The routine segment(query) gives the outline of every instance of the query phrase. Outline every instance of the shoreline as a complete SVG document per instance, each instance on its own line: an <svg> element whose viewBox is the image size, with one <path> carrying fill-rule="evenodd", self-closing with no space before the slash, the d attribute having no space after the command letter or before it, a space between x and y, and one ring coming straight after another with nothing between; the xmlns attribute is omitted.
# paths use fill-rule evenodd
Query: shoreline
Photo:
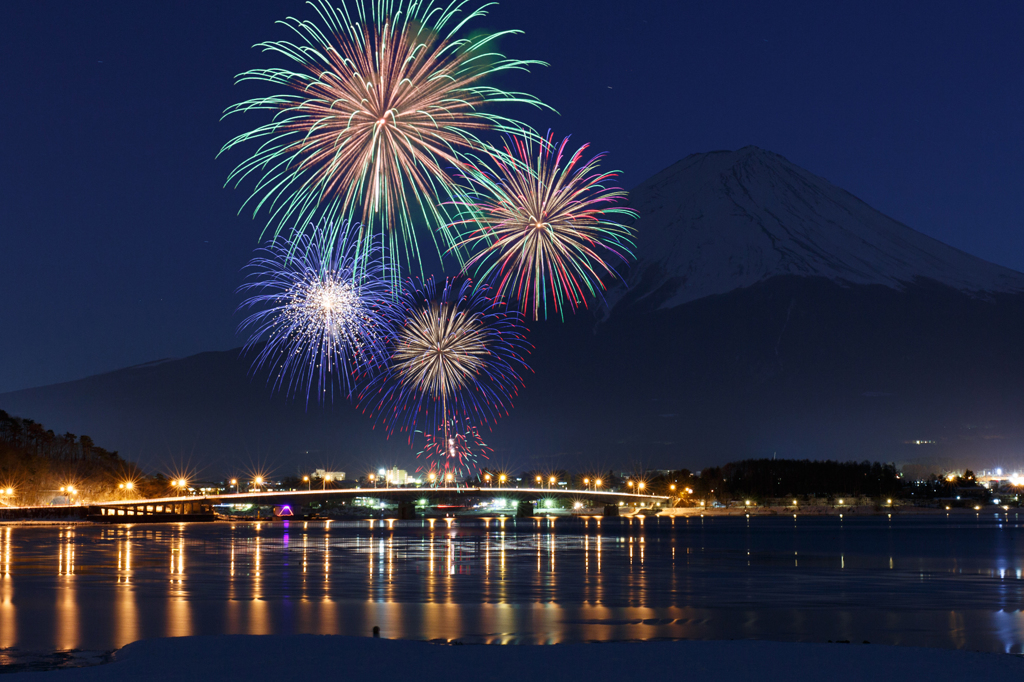
<svg viewBox="0 0 1024 682"><path fill-rule="evenodd" d="M209 679L247 681L334 678L341 674L347 679L413 679L430 682L459 678L506 682L590 679L635 679L640 676L673 678L683 674L732 680L753 679L769 682L796 682L825 679L831 682L911 682L918 680L937 682L971 679L1019 679L1024 673L1024 658L1014 655L957 650L842 643L823 644L753 640L699 640L574 643L542 645L468 645L325 635L219 635L141 640L114 651L110 663L45 671L22 671L11 673L11 680L54 679L71 682L114 682L143 679L154 682L187 679L200 673Z"/></svg>
<svg viewBox="0 0 1024 682"><path fill-rule="evenodd" d="M732 516L736 517L753 516L846 516L934 516L955 514L960 515L976 515L982 513L1009 513L1001 507L983 507L979 510L968 508L952 508L948 510L941 508L909 506L886 506L879 509L869 505L831 507L822 505L806 505L808 506L766 507L738 507L705 509L698 507L683 507L667 508L659 511L655 516ZM1015 512L1019 511L1017 507L1010 509Z"/></svg>
<svg viewBox="0 0 1024 682"><path fill-rule="evenodd" d="M988 514L1017 514L1021 510L1017 507L985 506L978 510L965 507L941 508L905 505L883 506L879 508L873 505L854 505L832 506L808 505L789 506L711 507L670 507L654 509L623 508L619 516L603 517L603 508L575 510L551 510L528 517L481 512L458 514L455 520L477 520L501 518L543 519L548 517L611 518L631 519L641 517L793 517L849 517L914 516L931 517L956 515L961 516ZM100 522L79 518L0 518L0 526L56 526L79 525L119 526L130 524ZM394 517L365 514L352 514L344 516L316 520L322 522L399 520ZM269 517L265 519L218 519L202 523L264 523L298 519ZM445 517L430 515L419 515L415 520L440 519ZM176 520L164 523L179 523L183 521Z"/></svg>

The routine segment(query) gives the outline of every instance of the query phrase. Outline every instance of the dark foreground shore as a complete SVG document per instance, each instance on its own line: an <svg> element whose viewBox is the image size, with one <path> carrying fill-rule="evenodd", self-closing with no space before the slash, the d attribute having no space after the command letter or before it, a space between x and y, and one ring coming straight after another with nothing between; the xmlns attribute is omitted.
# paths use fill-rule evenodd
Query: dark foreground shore
<svg viewBox="0 0 1024 682"><path fill-rule="evenodd" d="M813 644L754 641L675 641L507 646L481 645L442 645L424 642L331 636L299 635L265 636L232 635L228 636L168 638L136 642L115 653L112 663L91 667L10 675L7 680L57 680L64 682L143 680L149 682L192 679L266 681L326 679L359 680L413 680L423 682L478 680L493 682L668 679L755 680L762 682L828 681L833 682L892 682L1024 679L1024 659L1018 656L949 650L855 644Z"/></svg>

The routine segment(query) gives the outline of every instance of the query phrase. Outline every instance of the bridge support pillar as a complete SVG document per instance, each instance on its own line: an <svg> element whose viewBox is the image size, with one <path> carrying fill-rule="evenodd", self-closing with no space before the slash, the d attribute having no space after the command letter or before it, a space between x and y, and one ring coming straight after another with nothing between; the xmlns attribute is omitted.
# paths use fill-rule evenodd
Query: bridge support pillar
<svg viewBox="0 0 1024 682"><path fill-rule="evenodd" d="M526 518L534 516L534 502L530 501L519 501L516 516L519 518Z"/></svg>
<svg viewBox="0 0 1024 682"><path fill-rule="evenodd" d="M403 500L398 502L398 519L403 520L411 520L416 518L415 502Z"/></svg>
<svg viewBox="0 0 1024 682"><path fill-rule="evenodd" d="M619 517L619 506L610 504L604 506L603 517Z"/></svg>

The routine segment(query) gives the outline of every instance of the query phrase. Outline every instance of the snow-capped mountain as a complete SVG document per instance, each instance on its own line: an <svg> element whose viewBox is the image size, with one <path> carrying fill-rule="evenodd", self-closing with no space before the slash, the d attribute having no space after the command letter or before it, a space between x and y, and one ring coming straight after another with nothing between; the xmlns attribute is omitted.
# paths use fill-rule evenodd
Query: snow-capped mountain
<svg viewBox="0 0 1024 682"><path fill-rule="evenodd" d="M621 303L638 303L649 308L670 308L710 295L724 293L753 285L778 275L820 276L842 284L879 284L898 289L919 280L933 280L967 293L1024 291L1024 274L983 261L927 236L883 214L846 191L797 166L778 154L750 146L738 150L692 154L632 189L629 203L640 212L637 257L628 277L629 292Z"/></svg>

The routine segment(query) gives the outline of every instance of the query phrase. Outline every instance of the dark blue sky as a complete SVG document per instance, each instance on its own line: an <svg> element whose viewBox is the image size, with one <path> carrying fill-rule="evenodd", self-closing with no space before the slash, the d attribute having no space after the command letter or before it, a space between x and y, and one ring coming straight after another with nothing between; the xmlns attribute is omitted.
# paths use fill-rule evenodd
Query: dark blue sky
<svg viewBox="0 0 1024 682"><path fill-rule="evenodd" d="M522 112L529 123L610 152L609 163L623 170L627 188L690 153L754 144L782 154L922 232L996 263L1024 271L1024 40L1024 3L948 3L695 2L506 0L478 27L523 29L526 35L506 40L501 48L511 56L540 59L552 65L504 85L531 91L559 111L560 116ZM146 361L238 346L235 288L264 223L236 213L246 193L223 188L224 178L241 155L214 159L224 140L254 120L219 121L223 108L251 93L232 85L235 73L267 63L251 44L287 35L272 22L288 15L308 17L312 11L296 0L239 0L180 2L12 0L0 12L0 94L0 232L2 240L0 339L0 392L66 380Z"/></svg>

